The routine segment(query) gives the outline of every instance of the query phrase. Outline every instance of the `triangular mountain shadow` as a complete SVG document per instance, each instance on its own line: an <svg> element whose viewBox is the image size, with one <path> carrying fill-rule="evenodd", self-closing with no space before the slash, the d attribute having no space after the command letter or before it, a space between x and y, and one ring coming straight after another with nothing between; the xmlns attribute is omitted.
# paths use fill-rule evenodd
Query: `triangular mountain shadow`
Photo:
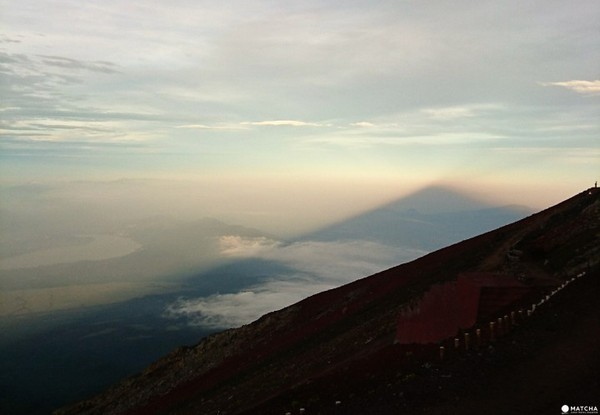
<svg viewBox="0 0 600 415"><path fill-rule="evenodd" d="M375 209L369 211L324 228L301 238L303 240L329 241L359 239L374 241L394 246L415 248L431 251L496 228L523 218L531 213L530 209L520 206L510 206L496 207L448 187L432 186L423 189Z"/></svg>

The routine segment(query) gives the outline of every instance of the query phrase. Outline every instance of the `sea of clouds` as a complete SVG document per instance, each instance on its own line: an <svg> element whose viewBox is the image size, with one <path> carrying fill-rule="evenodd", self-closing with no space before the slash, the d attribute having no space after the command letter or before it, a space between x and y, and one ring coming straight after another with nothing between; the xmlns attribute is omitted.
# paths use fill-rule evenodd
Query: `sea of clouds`
<svg viewBox="0 0 600 415"><path fill-rule="evenodd" d="M362 240L350 240L330 242L316 241L302 241L285 243L264 237L249 238L236 235L227 235L220 238L221 254L235 258L254 258L272 261L286 265L292 272L285 274L272 275L267 280L234 293L216 293L208 296L192 298L181 297L167 307L165 315L171 318L185 318L189 324L211 328L221 328L236 327L253 321L266 313L280 309L317 293L333 288L393 266L417 258L427 252L421 250L388 246L377 242Z"/></svg>

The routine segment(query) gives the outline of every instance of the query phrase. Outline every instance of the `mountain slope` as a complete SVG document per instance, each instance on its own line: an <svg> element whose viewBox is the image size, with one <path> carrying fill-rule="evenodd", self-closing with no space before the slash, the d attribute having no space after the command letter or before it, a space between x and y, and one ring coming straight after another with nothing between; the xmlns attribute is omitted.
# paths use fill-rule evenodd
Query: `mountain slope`
<svg viewBox="0 0 600 415"><path fill-rule="evenodd" d="M210 336L192 348L182 348L155 363L138 376L126 380L100 396L58 412L64 414L83 413L96 414L146 414L283 413L303 407L316 413L336 413L335 401L344 406L344 413L395 413L402 406L434 409L443 403L423 396L435 396L429 388L443 381L442 371L423 373L424 368L431 368L430 346L415 347L408 356L402 345L394 344L398 319L402 311L419 299L434 284L455 280L464 273L475 272L522 280L542 296L564 283L567 279L585 272L589 281L596 281L600 256L600 191L589 189L553 207L515 223L437 251L411 262L317 295L265 316L251 324ZM480 357L485 361L487 355L466 353L449 362L445 369L459 378L472 379L469 371ZM482 371L500 382L497 368L485 362ZM577 303L566 303L565 312L576 308ZM542 345L556 341L557 335L548 337ZM380 406L372 411L365 408L376 403ZM501 342L497 342L498 351L506 350ZM397 385L403 385L403 394L398 393ZM589 297L594 290L583 291ZM511 373L503 373L508 380ZM581 312L586 317L588 309Z"/></svg>

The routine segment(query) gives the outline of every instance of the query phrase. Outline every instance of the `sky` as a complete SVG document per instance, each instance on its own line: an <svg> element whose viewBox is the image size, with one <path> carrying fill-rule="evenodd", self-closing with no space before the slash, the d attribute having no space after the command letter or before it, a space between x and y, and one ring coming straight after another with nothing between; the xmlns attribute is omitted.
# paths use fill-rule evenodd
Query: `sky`
<svg viewBox="0 0 600 415"><path fill-rule="evenodd" d="M140 241L130 239L123 227L144 218L171 216L183 222L208 217L269 232L275 241L307 232L433 184L453 185L491 201L544 208L591 186L600 177L600 2L595 0L479 1L301 1L236 0L220 2L195 0L145 1L0 0L0 226L0 254L5 269L60 256L74 260L100 260L135 252Z"/></svg>
<svg viewBox="0 0 600 415"><path fill-rule="evenodd" d="M477 182L503 186L517 182L526 190L550 181L564 193L573 193L597 179L599 166L600 34L596 25L600 7L597 1L509 1L505 2L333 1L280 2L268 1L106 1L1 1L1 173L3 181L54 179L67 180L104 180L124 178L211 178L228 182L250 177L259 181L302 182L327 179L342 183L365 180L410 183L413 187L434 181Z"/></svg>

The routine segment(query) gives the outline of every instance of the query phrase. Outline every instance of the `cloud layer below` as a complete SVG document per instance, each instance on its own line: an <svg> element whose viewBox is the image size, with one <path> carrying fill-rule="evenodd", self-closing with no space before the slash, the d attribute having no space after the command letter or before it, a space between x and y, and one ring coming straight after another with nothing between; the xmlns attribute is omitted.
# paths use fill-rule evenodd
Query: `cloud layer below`
<svg viewBox="0 0 600 415"><path fill-rule="evenodd" d="M230 257L245 258L251 257L264 259L284 264L297 272L291 274L270 276L267 281L235 293L215 294L207 297L193 298L181 298L167 308L165 314L169 318L185 317L189 324L213 328L222 328L233 327L248 323L271 311L287 306L316 293L339 286L422 255L426 252L413 249L387 246L374 242L358 240L331 242L308 241L284 244L264 238L245 238L234 235L221 237L222 252Z"/></svg>

